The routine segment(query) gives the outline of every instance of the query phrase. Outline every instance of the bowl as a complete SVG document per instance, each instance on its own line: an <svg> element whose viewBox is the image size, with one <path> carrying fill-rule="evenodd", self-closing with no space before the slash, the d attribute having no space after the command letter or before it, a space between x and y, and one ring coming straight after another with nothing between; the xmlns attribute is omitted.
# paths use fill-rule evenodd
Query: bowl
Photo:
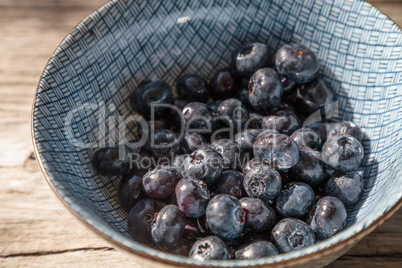
<svg viewBox="0 0 402 268"><path fill-rule="evenodd" d="M146 1L110 1L88 16L62 41L47 64L38 85L32 111L32 131L35 153L40 167L48 183L63 203L79 220L114 246L127 252L145 267L257 267L324 266L339 257L396 211L402 203L402 108L402 30L377 9L366 2L353 0L301 1L284 0L264 1L173 0L169 1L150 0ZM366 180L363 198L351 211L346 229L328 239L306 248L277 256L252 260L208 261L202 262L156 250L133 241L127 232L126 213L120 206L116 196L119 178L112 179L98 175L91 164L91 159L102 138L117 128L108 118L126 118L132 116L128 96L143 79L163 79L175 88L175 78L184 73L197 73L209 79L215 70L229 65L233 54L241 45L251 41L259 41L267 44L275 50L285 43L296 42L310 47L320 59L320 72L338 94L339 119L354 121L361 126L366 135L363 144L366 154L361 172ZM127 133L127 138L134 138L137 134L134 124Z"/></svg>

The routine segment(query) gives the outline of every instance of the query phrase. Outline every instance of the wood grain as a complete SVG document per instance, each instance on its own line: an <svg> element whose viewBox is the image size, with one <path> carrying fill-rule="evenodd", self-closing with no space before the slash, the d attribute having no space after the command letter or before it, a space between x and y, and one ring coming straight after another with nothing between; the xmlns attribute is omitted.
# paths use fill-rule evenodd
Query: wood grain
<svg viewBox="0 0 402 268"><path fill-rule="evenodd" d="M58 44L71 29L83 18L106 1L101 0L0 0L0 181L2 185L0 192L0 267L130 267L142 268L141 264L135 263L125 255L115 250L102 239L86 228L60 203L43 178L31 156L32 150L30 135L30 113L33 95L40 75L48 59ZM393 217L364 239L345 255L329 266L333 268L340 267L392 267L401 266L402 260L401 230L402 210L399 210ZM400 25L402 25L402 0L377 0L371 2Z"/></svg>

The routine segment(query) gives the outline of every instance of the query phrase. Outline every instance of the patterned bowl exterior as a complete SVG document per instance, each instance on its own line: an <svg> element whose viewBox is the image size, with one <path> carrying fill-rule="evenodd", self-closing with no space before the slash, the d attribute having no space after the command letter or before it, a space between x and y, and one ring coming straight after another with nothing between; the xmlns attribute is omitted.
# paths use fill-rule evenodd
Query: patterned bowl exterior
<svg viewBox="0 0 402 268"><path fill-rule="evenodd" d="M244 267L308 265L322 266L337 258L388 217L400 206L402 193L402 130L402 31L390 19L366 2L351 0L304 1L300 0L248 1L207 0L191 1L171 0L127 1L110 1L83 20L61 43L50 60L42 75L34 102L32 128L35 151L40 166L51 187L66 206L83 222L114 245L127 251L146 267L193 266ZM352 120L361 126L366 135L363 144L366 152L362 172L366 182L363 199L351 211L348 228L331 238L304 249L268 258L246 261L198 261L165 253L134 242L128 235L126 220L127 215L120 207L116 194L119 180L100 176L95 172L90 161L99 138L99 125L104 124L104 116L130 116L129 95L143 79L163 79L174 87L175 78L184 73L198 73L209 79L214 70L228 65L235 50L241 45L252 40L269 44L274 50L288 42L300 42L316 52L321 63L320 72L333 86L339 97L339 119ZM71 125L73 134L77 139L95 145L84 150L69 142L64 123L67 117L73 118ZM132 130L127 136L134 137L136 133ZM74 109L82 104L86 109Z"/></svg>

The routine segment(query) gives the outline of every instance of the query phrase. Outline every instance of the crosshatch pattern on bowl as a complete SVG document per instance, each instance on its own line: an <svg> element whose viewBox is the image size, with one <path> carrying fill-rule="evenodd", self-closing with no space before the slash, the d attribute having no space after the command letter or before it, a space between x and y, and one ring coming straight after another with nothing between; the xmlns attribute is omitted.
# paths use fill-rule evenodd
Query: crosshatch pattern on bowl
<svg viewBox="0 0 402 268"><path fill-rule="evenodd" d="M230 64L233 54L241 45L253 40L266 43L276 50L285 43L298 42L310 47L318 56L321 63L320 72L338 93L340 110L339 119L352 120L361 126L366 135L363 145L367 154L363 165L366 184L363 199L354 207L347 224L356 223L353 230L345 231L318 247L325 247L363 229L399 200L402 194L402 131L402 36L401 31L394 23L372 6L362 1L346 0L324 1L291 1L285 0L263 1L165 1L151 0L145 5L145 1L112 1L89 16L71 32L56 51L45 70L39 85L34 108L33 120L34 136L40 157L47 174L63 198L91 224L100 230L129 246L140 248L137 244L124 237L128 235L125 219L127 215L121 208L116 198L118 181L97 175L90 163L94 149L79 149L68 141L64 129L65 118L70 111L80 105L87 104L87 108L74 113L72 128L76 137L87 143L98 142L99 114L128 116L132 114L127 97L143 79L163 79L174 87L177 76L186 73L198 73L209 79L215 70ZM302 255L310 250L303 250L291 254ZM132 139L136 133L132 130L128 135Z"/></svg>

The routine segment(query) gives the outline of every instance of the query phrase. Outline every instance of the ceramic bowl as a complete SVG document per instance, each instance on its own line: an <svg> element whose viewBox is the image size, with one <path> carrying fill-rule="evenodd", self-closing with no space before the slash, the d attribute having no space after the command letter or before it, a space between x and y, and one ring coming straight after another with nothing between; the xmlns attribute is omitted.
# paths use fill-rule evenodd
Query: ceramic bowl
<svg viewBox="0 0 402 268"><path fill-rule="evenodd" d="M297 1L289 0L257 1L198 0L190 1L175 0L165 1L153 0L143 1L111 1L87 17L64 39L48 62L39 83L33 107L32 133L36 157L46 179L58 197L75 216L114 246L129 252L142 267L243 267L322 266L339 257L393 213L401 205L402 187L402 43L402 31L396 24L374 7L364 1L340 0ZM331 238L301 250L268 258L239 261L209 261L201 262L156 250L133 241L127 232L126 213L120 206L116 194L119 178L112 179L98 175L91 164L94 149L98 146L99 138L115 130L105 122L109 117L130 116L129 95L143 79L163 79L174 87L176 78L183 73L197 73L209 79L214 71L229 64L236 49L250 41L264 42L276 50L285 43L296 42L309 46L317 55L320 61L320 72L336 91L339 99L338 119L352 120L362 127L366 135L363 144L366 152L362 172L366 181L363 199L351 210L347 228ZM126 134L132 139L137 133L134 128ZM110 127L105 133L105 125Z"/></svg>

